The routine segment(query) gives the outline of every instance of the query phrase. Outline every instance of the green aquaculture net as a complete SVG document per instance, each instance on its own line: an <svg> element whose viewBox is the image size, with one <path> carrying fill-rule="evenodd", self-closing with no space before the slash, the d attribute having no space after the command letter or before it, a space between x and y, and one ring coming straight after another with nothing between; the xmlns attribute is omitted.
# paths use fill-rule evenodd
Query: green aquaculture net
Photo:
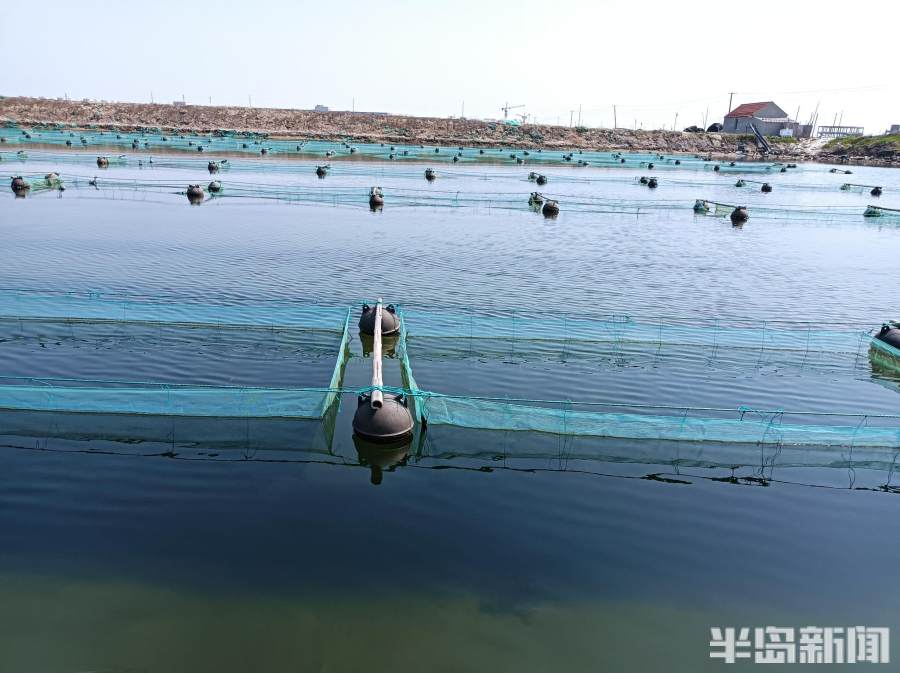
<svg viewBox="0 0 900 673"><path fill-rule="evenodd" d="M571 355L598 349L637 349L651 354L657 349L674 347L677 354L697 348L749 355L752 361L764 353L789 354L804 362L806 357L826 355L856 362L870 337L858 328L828 329L811 323L710 321L705 324L689 324L679 319L635 320L625 316L596 319L544 319L532 316L517 317L431 314L411 310L405 312L399 347L404 377L416 419L430 426L446 425L464 428L522 431L631 440L666 440L694 442L772 444L778 445L900 447L900 414L802 410L742 405L731 407L642 403L638 401L593 401L573 395L569 400L541 397L539 377L531 380L534 386L522 388L519 395L444 394L422 389L413 373L414 363L423 364L424 355L441 343L436 359L451 357L451 366L458 367L448 342L457 342L456 353L470 351L475 356L467 361L485 362L499 353L509 361L538 353L541 359L562 363ZM585 388L583 381L569 381L573 393Z"/></svg>
<svg viewBox="0 0 900 673"><path fill-rule="evenodd" d="M270 339L289 353L301 343L333 344L334 360L329 379L282 386L234 384L225 381L190 383L177 374L169 380L126 377L120 368L117 378L55 375L28 375L27 371L8 374L14 358L9 356L5 370L0 375L0 409L17 410L209 417L243 417L322 418L337 398L343 369L349 354L349 311L343 307L301 306L272 302L266 304L178 302L167 302L93 294L71 293L62 294L7 291L0 293L0 328L4 333L0 353L22 354L14 349L33 342L41 346L37 356L29 355L28 369L33 371L42 365L44 352L51 364L62 343L77 357L86 356L84 342L93 343L97 349L112 343L109 353L114 357L116 344L129 342L132 349L151 348L154 339L182 345L186 352L196 351L202 340L214 342L203 355L219 363L222 349L231 346L244 358L258 357L260 340ZM108 372L111 365L102 361L93 365L93 371Z"/></svg>
<svg viewBox="0 0 900 673"><path fill-rule="evenodd" d="M813 382L833 378L840 367L850 381L871 376L865 355L872 339L862 326L773 321L654 318L611 315L584 317L529 311L496 314L455 309L446 311L414 307L400 310L401 328L396 349L402 373L402 387L384 389L406 395L414 418L423 426L538 433L613 439L810 446L900 447L900 416L878 407L841 409L765 404L783 393L779 385L767 385L765 394L733 406L705 404L694 388L705 388L714 401L735 381L735 371L753 376L797 374ZM274 301L204 300L164 300L92 293L0 292L0 410L190 417L320 419L331 413L342 396L372 389L343 387L343 370L350 356L350 323L356 308ZM652 378L658 369L684 381L683 402L654 397ZM178 355L188 354L201 361L182 368ZM259 381L240 380L242 370L257 370ZM288 371L291 364L306 358L307 367ZM882 355L897 357L888 346ZM875 385L887 397L892 392Z"/></svg>
<svg viewBox="0 0 900 673"><path fill-rule="evenodd" d="M683 169L729 173L772 173L787 169L781 163L717 161L708 156L646 152L571 150L535 147L469 146L393 142L373 143L276 138L263 133L227 131L222 130L209 133L197 133L184 129L147 128L131 131L65 128L45 126L26 129L15 127L0 129L0 139L7 148L53 146L67 151L88 150L102 154L107 147L113 151L129 150L138 155L165 152L197 153L223 152L261 157L313 157L338 160L428 161L454 165L460 163L560 165L582 167Z"/></svg>

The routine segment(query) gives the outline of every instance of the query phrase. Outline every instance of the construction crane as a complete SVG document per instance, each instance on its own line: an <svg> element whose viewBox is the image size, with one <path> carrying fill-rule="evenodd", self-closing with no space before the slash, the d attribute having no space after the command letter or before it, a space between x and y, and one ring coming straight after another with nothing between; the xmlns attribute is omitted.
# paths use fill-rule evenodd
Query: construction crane
<svg viewBox="0 0 900 673"><path fill-rule="evenodd" d="M504 112L504 119L507 119L508 117L509 110L519 108L525 107L525 104L515 105L510 106L508 102L500 109Z"/></svg>

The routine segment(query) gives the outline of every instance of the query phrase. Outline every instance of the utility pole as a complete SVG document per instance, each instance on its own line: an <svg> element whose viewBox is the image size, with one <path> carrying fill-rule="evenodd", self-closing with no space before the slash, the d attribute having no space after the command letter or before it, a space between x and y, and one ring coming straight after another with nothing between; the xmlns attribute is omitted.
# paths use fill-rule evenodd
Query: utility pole
<svg viewBox="0 0 900 673"><path fill-rule="evenodd" d="M150 93L151 104L155 103L154 102L154 97L152 89Z"/></svg>
<svg viewBox="0 0 900 673"><path fill-rule="evenodd" d="M738 92L729 92L729 101L728 112L731 112L733 108L732 107L733 95Z"/></svg>
<svg viewBox="0 0 900 673"><path fill-rule="evenodd" d="M579 104L579 108L578 113L579 113L578 120L578 127L582 126L582 104Z"/></svg>
<svg viewBox="0 0 900 673"><path fill-rule="evenodd" d="M211 96L209 96L209 104L211 107Z"/></svg>
<svg viewBox="0 0 900 673"><path fill-rule="evenodd" d="M248 103L250 108L252 108L252 98L248 93Z"/></svg>
<svg viewBox="0 0 900 673"><path fill-rule="evenodd" d="M611 107L613 107L614 117L614 124L613 129L614 131L617 127L617 115L616 106L615 104Z"/></svg>
<svg viewBox="0 0 900 673"><path fill-rule="evenodd" d="M703 122L703 128L705 131L707 127L708 115L708 107L707 105L706 111L704 115Z"/></svg>
<svg viewBox="0 0 900 673"><path fill-rule="evenodd" d="M465 117L465 102L463 99L462 103L461 114L461 119L464 119Z"/></svg>
<svg viewBox="0 0 900 673"><path fill-rule="evenodd" d="M673 126L673 131L677 130L677 122L679 114L676 111L675 116L675 120Z"/></svg>
<svg viewBox="0 0 900 673"><path fill-rule="evenodd" d="M570 110L570 122L569 127L571 128L573 124L573 122L574 110Z"/></svg>
<svg viewBox="0 0 900 673"><path fill-rule="evenodd" d="M352 112L356 113L355 112L355 97L353 97L352 100Z"/></svg>

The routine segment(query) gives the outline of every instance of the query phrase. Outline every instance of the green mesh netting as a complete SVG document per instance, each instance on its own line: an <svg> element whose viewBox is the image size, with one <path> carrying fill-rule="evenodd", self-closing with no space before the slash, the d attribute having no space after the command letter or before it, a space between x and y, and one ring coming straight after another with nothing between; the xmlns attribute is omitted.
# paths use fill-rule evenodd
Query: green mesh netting
<svg viewBox="0 0 900 673"><path fill-rule="evenodd" d="M0 319L25 324L43 325L47 321L61 321L66 323L145 324L215 327L235 330L249 327L288 328L331 332L341 336L331 377L317 386L279 388L256 386L200 385L148 381L96 380L3 376L0 391L0 409L18 410L210 417L245 417L322 418L339 394L343 369L349 354L349 309L336 307L297 306L275 302L261 305L238 302L213 304L195 302L169 303L132 298L120 299L98 294L45 294L25 292L0 292Z"/></svg>
<svg viewBox="0 0 900 673"><path fill-rule="evenodd" d="M262 156L279 155L353 159L379 159L399 162L425 160L449 163L516 163L524 161L530 164L585 166L634 169L642 167L691 169L707 171L757 173L769 173L781 170L781 164L765 162L718 162L696 155L671 155L648 152L569 150L533 148L529 149L499 147L466 147L401 143L354 143L350 142L272 138L263 133L220 131L203 134L192 133L187 130L148 128L132 132L57 128L46 126L29 129L8 129L0 133L7 146L55 146L70 150L90 150L103 156L102 148L125 148L141 154L171 150L196 153L223 152Z"/></svg>
<svg viewBox="0 0 900 673"><path fill-rule="evenodd" d="M399 350L405 383L414 402L411 408L415 418L428 424L509 431L523 431L622 439L730 443L757 443L782 445L900 447L900 416L868 415L834 412L811 413L739 407L735 409L600 403L572 400L551 400L444 395L419 389L408 353L408 340L418 335L473 338L498 338L528 340L628 340L653 344L668 340L674 343L741 348L824 349L854 353L868 336L855 331L827 330L814 334L814 326L784 323L776 330L768 322L754 326L729 324L723 328L716 322L714 328L680 324L671 319L650 325L623 318L603 320L549 320L538 318L491 317L465 318L403 311Z"/></svg>
<svg viewBox="0 0 900 673"><path fill-rule="evenodd" d="M873 338L869 341L871 346L870 353L870 357L875 361L882 365L894 370L900 373L900 349L893 346L880 339Z"/></svg>
<svg viewBox="0 0 900 673"><path fill-rule="evenodd" d="M595 320L563 316L454 314L416 309L400 310L401 326L397 349L401 366L403 389L384 388L407 395L414 418L421 423L468 428L621 439L807 446L900 447L900 416L822 411L658 405L585 400L533 399L524 396L450 395L421 389L413 372L409 343L417 338L455 340L502 340L526 351L530 344L565 348L566 344L629 343L652 347L663 343L739 350L826 351L851 356L870 338L851 328L822 330L814 323L730 321L689 321L667 317L653 321L622 316L599 317ZM249 304L242 302L167 302L102 295L0 292L0 319L26 324L52 320L68 323L215 326L230 330L265 327L325 331L340 337L330 380L314 385L285 387L205 385L143 381L98 380L0 376L0 409L19 410L242 418L322 418L343 394L358 394L369 388L342 388L343 368L349 356L350 310L341 307L300 306L279 302ZM873 340L871 349L900 362L900 350Z"/></svg>

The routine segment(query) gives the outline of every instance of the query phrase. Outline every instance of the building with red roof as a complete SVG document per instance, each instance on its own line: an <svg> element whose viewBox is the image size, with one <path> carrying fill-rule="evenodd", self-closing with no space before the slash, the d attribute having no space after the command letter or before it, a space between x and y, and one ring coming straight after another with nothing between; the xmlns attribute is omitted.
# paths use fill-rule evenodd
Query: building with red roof
<svg viewBox="0 0 900 673"><path fill-rule="evenodd" d="M740 104L725 116L723 127L723 132L730 133L753 133L752 124L763 136L779 135L783 129L790 129L796 137L804 134L806 129L790 118L787 113L772 101Z"/></svg>

